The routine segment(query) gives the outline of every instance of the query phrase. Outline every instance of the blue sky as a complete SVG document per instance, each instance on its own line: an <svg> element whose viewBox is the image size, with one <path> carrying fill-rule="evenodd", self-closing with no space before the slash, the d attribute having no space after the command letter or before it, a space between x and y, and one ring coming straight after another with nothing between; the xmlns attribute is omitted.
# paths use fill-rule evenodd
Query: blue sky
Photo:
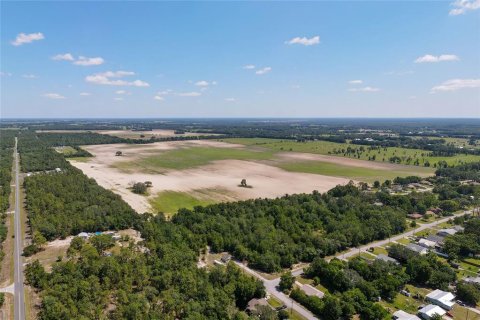
<svg viewBox="0 0 480 320"><path fill-rule="evenodd" d="M461 0L456 2L447 1L397 2L392 1L306 2L1 2L1 117L326 117L480 117L480 0Z"/></svg>

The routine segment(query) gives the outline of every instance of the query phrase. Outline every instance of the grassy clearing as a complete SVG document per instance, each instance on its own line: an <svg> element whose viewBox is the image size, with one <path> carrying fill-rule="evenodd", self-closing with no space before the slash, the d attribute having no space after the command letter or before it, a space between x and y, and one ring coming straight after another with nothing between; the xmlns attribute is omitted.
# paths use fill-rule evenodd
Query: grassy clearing
<svg viewBox="0 0 480 320"><path fill-rule="evenodd" d="M76 153L78 151L73 148L74 147L68 146L64 146L60 147L56 147L54 148L56 152L64 154L66 156L72 155Z"/></svg>
<svg viewBox="0 0 480 320"><path fill-rule="evenodd" d="M328 162L314 161L298 161L294 162L290 162L280 163L275 165L285 170L293 172L299 172L333 176L343 177L361 181L372 182L376 180L382 181L388 179L393 179L399 176L404 177L414 175L422 174L426 173L422 170L422 172L414 171L415 167L412 167L413 171L408 168L408 170L384 170L358 167L348 166Z"/></svg>
<svg viewBox="0 0 480 320"><path fill-rule="evenodd" d="M479 314L469 310L468 309L457 304L452 308L451 312L454 317L454 319L476 320L480 320L480 316Z"/></svg>
<svg viewBox="0 0 480 320"><path fill-rule="evenodd" d="M382 247L375 247L373 251L373 254L377 255L381 254L388 255L388 253L386 249Z"/></svg>
<svg viewBox="0 0 480 320"><path fill-rule="evenodd" d="M290 140L255 138L233 138L221 140L222 141L250 146L255 146L278 152L284 151L288 151L319 154L325 154L323 155L333 154L334 150L339 150L349 148L357 149L362 146L346 143L337 143L325 141L320 141L298 142ZM445 161L449 164L458 164L461 162L471 162L480 160L480 156L468 155L458 155L451 157L431 157L427 155L431 152L425 150L402 148L392 147L379 150L374 150L368 151L367 146L363 146L366 151L361 153L359 158L355 158L365 160L375 155L376 161L387 162L390 157L397 156L403 158L405 162L408 157L412 158L412 162L418 158L421 168L427 160L432 166L439 161ZM345 156L354 158L353 154L349 155ZM344 156L341 153L336 156Z"/></svg>
<svg viewBox="0 0 480 320"><path fill-rule="evenodd" d="M274 308L277 308L282 306L284 304L281 301L272 296L268 299L268 303Z"/></svg>
<svg viewBox="0 0 480 320"><path fill-rule="evenodd" d="M157 194L157 196L149 200L154 212L162 212L168 214L173 214L177 212L181 208L193 209L196 206L203 206L215 203L215 201L211 199L203 199L197 198L185 192L168 191L164 191Z"/></svg>
<svg viewBox="0 0 480 320"><path fill-rule="evenodd" d="M190 147L160 152L156 154L144 157L138 160L130 162L120 162L113 165L121 169L140 169L143 171L160 173L168 169L172 169L179 170L197 167L209 164L214 161L223 160L267 160L272 158L273 153L268 151L264 152L239 148Z"/></svg>

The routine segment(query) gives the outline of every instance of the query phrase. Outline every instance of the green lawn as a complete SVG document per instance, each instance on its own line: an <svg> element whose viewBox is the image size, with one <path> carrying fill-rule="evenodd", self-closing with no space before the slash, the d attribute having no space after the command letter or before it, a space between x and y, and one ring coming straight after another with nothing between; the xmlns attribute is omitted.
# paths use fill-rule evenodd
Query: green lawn
<svg viewBox="0 0 480 320"><path fill-rule="evenodd" d="M174 169L179 170L202 166L218 160L227 160L231 159L240 160L267 160L272 158L272 152L251 150L244 148L231 148L199 147L184 148L160 152L144 157L139 160L128 162L117 162L114 167L127 170L132 169L140 169L145 172L161 173L166 169Z"/></svg>
<svg viewBox="0 0 480 320"><path fill-rule="evenodd" d="M388 254L387 250L383 247L375 247L373 251L373 254L377 255L381 254L388 255Z"/></svg>
<svg viewBox="0 0 480 320"><path fill-rule="evenodd" d="M154 210L154 212L161 212L165 213L169 215L176 213L180 208L184 208L191 209L196 206L205 206L214 203L214 201L209 199L200 199L193 196L185 192L167 191L159 192L156 197L149 200L150 204Z"/></svg>
<svg viewBox="0 0 480 320"><path fill-rule="evenodd" d="M416 167L407 167L406 169L392 170L386 170L347 166L328 162L314 161L296 161L294 162L279 162L276 166L288 171L318 174L323 175L343 177L361 181L372 182L376 180L383 181L387 179L393 179L399 176L403 177L420 174L425 175L425 170L416 171Z"/></svg>
<svg viewBox="0 0 480 320"><path fill-rule="evenodd" d="M346 143L337 143L325 141L319 141L297 142L293 140L270 139L262 138L233 138L231 139L223 139L223 141L251 146L256 146L278 152L285 151L301 152L319 154L334 154L335 150L347 149L348 147L359 150L362 146ZM400 148L395 147L385 148L378 150L368 150L368 146L364 146L365 151L360 153L360 157L357 159L367 160L375 155L377 161L383 161L388 162L390 157L395 156L402 158L402 163L407 164L407 158L411 159L411 164L418 159L420 163L420 168L423 168L423 165L427 160L432 166L439 161L445 161L449 164L458 164L461 162L471 162L480 160L480 156L468 155L458 155L451 157L428 157L429 151L416 149ZM346 154L345 156L354 158L354 154ZM343 156L343 153L335 153L338 156Z"/></svg>

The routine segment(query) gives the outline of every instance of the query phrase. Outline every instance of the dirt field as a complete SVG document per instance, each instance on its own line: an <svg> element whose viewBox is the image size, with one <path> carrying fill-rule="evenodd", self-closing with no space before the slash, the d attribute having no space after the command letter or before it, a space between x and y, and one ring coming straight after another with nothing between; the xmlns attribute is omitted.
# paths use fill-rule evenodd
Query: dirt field
<svg viewBox="0 0 480 320"><path fill-rule="evenodd" d="M225 189L229 192L228 197L235 200L240 200L263 197L271 198L294 193L309 193L315 190L322 192L326 191L339 184L346 184L349 179L307 173L289 172L276 167L264 161L234 160L236 159L214 161L199 167L180 170L169 170L161 174L147 173L140 171L124 171L111 166L117 162L131 162L161 151L192 147L231 148L245 148L244 146L214 141L203 141L190 141L158 143L145 145L101 145L87 146L83 148L96 156L87 162L70 161L73 165L80 169L87 175L93 178L102 186L120 195L138 212L150 211L149 197L132 193L128 188L133 182L144 181L150 181L154 184L150 191L151 197L162 191L196 192L203 189L211 190L218 189L223 191L219 195L219 201L225 200ZM237 186L244 177L252 188L241 188ZM115 156L115 151L122 151L123 156L119 157Z"/></svg>

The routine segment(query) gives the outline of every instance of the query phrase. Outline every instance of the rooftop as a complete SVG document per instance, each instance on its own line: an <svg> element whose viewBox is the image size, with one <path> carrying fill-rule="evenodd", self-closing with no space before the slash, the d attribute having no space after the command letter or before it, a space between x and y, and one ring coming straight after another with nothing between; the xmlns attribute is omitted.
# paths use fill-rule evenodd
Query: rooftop
<svg viewBox="0 0 480 320"><path fill-rule="evenodd" d="M442 316L447 313L446 312L446 311L440 307L436 305L431 304L429 305L428 305L419 310L419 313L426 315L429 317L433 316L435 314Z"/></svg>
<svg viewBox="0 0 480 320"><path fill-rule="evenodd" d="M399 320L420 320L420 318L415 315L410 314L402 310L397 310L393 315L394 319Z"/></svg>

